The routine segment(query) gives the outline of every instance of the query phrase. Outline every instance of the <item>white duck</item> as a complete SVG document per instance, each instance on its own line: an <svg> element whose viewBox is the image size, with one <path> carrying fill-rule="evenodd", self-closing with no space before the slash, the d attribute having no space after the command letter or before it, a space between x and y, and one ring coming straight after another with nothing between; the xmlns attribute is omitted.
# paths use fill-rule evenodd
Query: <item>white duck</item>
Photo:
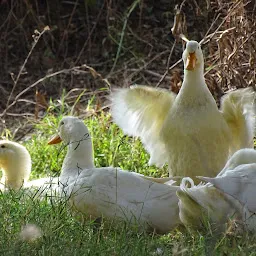
<svg viewBox="0 0 256 256"><path fill-rule="evenodd" d="M219 112L217 105L205 82L204 73L204 62L202 50L198 42L194 41L188 41L183 55L184 67L184 80L182 86L178 95L166 90L144 86L133 86L129 89L118 89L111 94L113 120L121 127L126 134L140 137L143 143L150 154L150 159L149 164L157 164L159 167L168 162L170 176L188 176L193 177L199 175L216 176L224 166L229 156L238 149L253 146L254 119L255 105L254 103L255 93L251 88L237 90L229 93L222 98L221 107Z"/></svg>
<svg viewBox="0 0 256 256"><path fill-rule="evenodd" d="M256 190L256 151L252 149L244 149L237 152L230 160L234 160L233 161L231 168L227 168L225 172L222 175L215 178L204 177L200 177L201 179L214 185L217 189L226 194L231 196L236 199L241 203L243 207L242 218L245 224L250 231L256 232L256 196L255 198Z"/></svg>
<svg viewBox="0 0 256 256"><path fill-rule="evenodd" d="M75 117L68 116L63 118L60 122L59 127L59 135L49 141L49 144L55 144L63 140L67 146L68 150L61 169L60 182L63 186L64 193L75 210L87 216L90 216L95 218L103 216L109 219L119 219L155 229L157 232L164 233L169 231L180 223L178 213L178 199L175 193L180 187L156 183L143 178L140 174L132 172L124 171L118 168L110 167L95 168L94 163L91 137L87 128L82 121Z"/></svg>
<svg viewBox="0 0 256 256"><path fill-rule="evenodd" d="M1 189L7 188L11 188L15 190L19 189L26 183L29 178L31 171L31 159L29 153L25 147L18 143L6 140L0 140L0 169L2 169Z"/></svg>
<svg viewBox="0 0 256 256"><path fill-rule="evenodd" d="M252 149L242 149L233 154L223 169L216 178L198 177L202 180L207 182L207 184L200 184L196 186L190 178L183 178L181 185L181 190L177 192L179 198L180 218L183 224L187 226L200 227L205 217L213 224L215 224L217 229L223 229L225 224L230 217L235 217L242 220L243 212L242 206L238 201L241 195L246 192L244 186L239 185L242 180L242 176L252 172L256 165L256 151ZM190 187L185 186L189 181ZM256 169L254 169L255 173L256 175ZM241 179L239 181L239 175Z"/></svg>
<svg viewBox="0 0 256 256"><path fill-rule="evenodd" d="M243 148L245 149L241 149L234 153L230 159L228 161L225 166L222 170L217 176L217 177L221 176L225 176L227 171L230 170L232 170L239 166L239 165L250 164L256 163L256 152L254 149L248 148Z"/></svg>
<svg viewBox="0 0 256 256"><path fill-rule="evenodd" d="M31 157L27 149L22 145L16 142L5 140L0 140L0 169L2 169L2 177L0 186L0 190L10 189L17 190L21 188L34 188L38 195L44 195L51 189L55 186L57 188L58 179L50 177L38 179L36 180L28 181L31 171ZM40 188L40 190L37 189Z"/></svg>
<svg viewBox="0 0 256 256"><path fill-rule="evenodd" d="M182 179L182 181L180 186L181 190L176 192L179 198L179 214L181 221L185 226L190 227L196 229L206 227L208 221L211 225L212 229L215 232L224 231L225 225L230 218L241 218L241 206L236 200L215 188L211 183L204 184L200 184L196 186L191 178L187 177ZM190 183L190 187L187 187L187 183Z"/></svg>

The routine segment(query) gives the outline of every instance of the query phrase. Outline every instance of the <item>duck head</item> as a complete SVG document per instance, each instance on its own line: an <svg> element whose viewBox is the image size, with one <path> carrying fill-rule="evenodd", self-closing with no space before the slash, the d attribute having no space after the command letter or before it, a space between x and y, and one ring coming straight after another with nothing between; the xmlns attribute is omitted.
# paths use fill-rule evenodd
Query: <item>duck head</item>
<svg viewBox="0 0 256 256"><path fill-rule="evenodd" d="M31 158L29 153L26 148L18 143L6 140L0 140L0 168L2 169L3 173L1 181L6 187L16 190L22 187L23 183L27 181L29 177L31 170Z"/></svg>
<svg viewBox="0 0 256 256"><path fill-rule="evenodd" d="M199 69L203 69L204 62L203 55L200 44L196 41L188 41L186 45L186 48L184 52L183 53L183 59L185 70L192 71Z"/></svg>
<svg viewBox="0 0 256 256"><path fill-rule="evenodd" d="M62 175L75 175L72 173L77 170L79 165L79 169L94 168L94 163L92 143L91 137L88 129L86 125L79 118L70 116L65 116L60 122L58 128L58 134L51 139L48 143L50 145L60 143L62 140L68 147L68 151L64 160L62 167Z"/></svg>
<svg viewBox="0 0 256 256"><path fill-rule="evenodd" d="M76 117L68 116L64 117L63 117L59 123L58 130L58 134L53 137L48 143L49 145L56 144L60 143L62 141L66 144L71 144L80 140L91 140L90 137L89 131L88 129L83 122L83 121Z"/></svg>

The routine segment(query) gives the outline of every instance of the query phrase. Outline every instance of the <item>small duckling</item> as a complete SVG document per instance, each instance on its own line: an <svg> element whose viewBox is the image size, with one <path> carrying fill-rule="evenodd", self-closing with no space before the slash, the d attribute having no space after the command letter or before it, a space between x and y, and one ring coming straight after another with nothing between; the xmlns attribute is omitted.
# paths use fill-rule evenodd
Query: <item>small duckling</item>
<svg viewBox="0 0 256 256"><path fill-rule="evenodd" d="M20 189L28 180L31 172L31 159L30 155L28 151L25 147L18 143L6 140L0 140L0 167L2 170L2 177L1 182L2 188L7 187L5 188L10 188L16 190Z"/></svg>

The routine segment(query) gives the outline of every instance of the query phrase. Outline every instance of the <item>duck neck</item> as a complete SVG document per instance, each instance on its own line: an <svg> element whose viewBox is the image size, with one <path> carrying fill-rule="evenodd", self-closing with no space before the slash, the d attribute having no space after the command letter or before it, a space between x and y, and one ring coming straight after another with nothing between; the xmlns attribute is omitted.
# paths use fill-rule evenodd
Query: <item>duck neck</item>
<svg viewBox="0 0 256 256"><path fill-rule="evenodd" d="M85 138L77 140L75 139L71 141L68 145L68 151L65 158L63 163L62 168L61 176L72 176L72 177L76 176L80 174L82 170L87 169L93 168L95 167L94 163L93 148L91 139L92 138L86 137Z"/></svg>
<svg viewBox="0 0 256 256"><path fill-rule="evenodd" d="M193 90L198 90L196 89L202 90L202 86L207 88L205 81L203 69L202 67L198 67L198 68L192 71L186 70L185 68L184 73L184 80L185 86L188 80L190 84L192 81L193 85L194 86L187 86Z"/></svg>
<svg viewBox="0 0 256 256"><path fill-rule="evenodd" d="M201 105L210 104L215 106L216 105L217 106L215 101L213 97L206 84L202 67L196 67L198 68L192 71L186 70L184 70L184 79L180 92L178 96L178 101L182 101L184 106L185 105L193 104L196 102Z"/></svg>

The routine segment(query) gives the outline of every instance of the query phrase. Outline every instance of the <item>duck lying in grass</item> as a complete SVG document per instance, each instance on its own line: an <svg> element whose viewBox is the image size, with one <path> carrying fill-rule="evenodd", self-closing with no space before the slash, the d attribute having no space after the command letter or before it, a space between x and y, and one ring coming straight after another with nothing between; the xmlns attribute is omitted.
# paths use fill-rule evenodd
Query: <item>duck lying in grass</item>
<svg viewBox="0 0 256 256"><path fill-rule="evenodd" d="M252 149L245 149L237 152L234 156L234 160L232 164L232 168L228 168L222 175L215 178L204 177L200 177L201 179L214 185L217 189L225 194L230 196L236 199L240 202L243 207L242 214L242 219L246 227L251 231L256 232L256 196L255 198L256 190L256 151Z"/></svg>
<svg viewBox="0 0 256 256"><path fill-rule="evenodd" d="M40 189L40 192L38 189L38 195L40 194L44 195L49 189L53 189L53 187L57 187L58 182L57 178L48 177L30 181L28 182L31 171L31 157L28 151L25 147L18 143L6 140L0 140L0 168L2 171L2 177L0 186L0 190L12 189L16 191L23 187L24 188L29 188Z"/></svg>
<svg viewBox="0 0 256 256"><path fill-rule="evenodd" d="M179 198L180 218L184 225L196 228L202 227L204 220L207 220L214 224L216 229L223 230L224 226L228 219L234 217L240 220L242 219L248 227L248 229L256 231L256 220L254 214L256 211L256 200L254 194L256 183L256 151L252 149L241 149L234 154L229 160L219 175L215 178L203 177L198 177L202 180L207 182L207 184L201 184L194 186L193 181L188 178L183 178L181 185L181 190L177 192ZM191 186L187 188L186 181L190 182Z"/></svg>
<svg viewBox="0 0 256 256"><path fill-rule="evenodd" d="M126 134L140 137L145 147L150 154L150 159L149 164L155 164L161 166L168 162L170 176L194 177L200 175L212 177L216 176L224 166L229 157L236 151L242 148L253 147L253 139L255 104L255 92L252 88L240 89L226 94L221 101L220 111L206 84L204 76L204 60L202 51L198 42L194 41L188 41L183 55L184 67L184 80L178 95L164 89L156 88L145 86L134 86L113 91L111 96L113 120L121 127Z"/></svg>
<svg viewBox="0 0 256 256"><path fill-rule="evenodd" d="M249 148L245 148L245 149L238 150L229 160L223 169L217 176L225 176L227 171L230 170L232 170L241 165L248 164L252 164L256 163L256 151L253 149ZM202 178L201 176L200 178Z"/></svg>
<svg viewBox="0 0 256 256"><path fill-rule="evenodd" d="M59 134L48 142L51 144L55 144L62 141L69 147L61 169L60 182L64 193L73 208L86 216L97 218L103 216L108 219L123 220L156 230L157 232L164 233L173 229L176 225L180 223L178 211L178 199L176 193L179 188L178 186L159 184L143 178L143 176L137 173L126 171L113 167L109 167L95 168L93 154L92 141L88 129L82 121L75 117L68 116L63 118L60 122L59 127Z"/></svg>
<svg viewBox="0 0 256 256"><path fill-rule="evenodd" d="M194 185L193 179L189 178L183 178L180 186L181 190L176 192L179 198L179 216L182 223L187 227L194 229L201 229L207 227L209 222L210 223L212 231L217 233L225 230L225 225L230 218L241 218L240 212L241 212L240 204L230 196L223 193L217 189L210 183Z"/></svg>

